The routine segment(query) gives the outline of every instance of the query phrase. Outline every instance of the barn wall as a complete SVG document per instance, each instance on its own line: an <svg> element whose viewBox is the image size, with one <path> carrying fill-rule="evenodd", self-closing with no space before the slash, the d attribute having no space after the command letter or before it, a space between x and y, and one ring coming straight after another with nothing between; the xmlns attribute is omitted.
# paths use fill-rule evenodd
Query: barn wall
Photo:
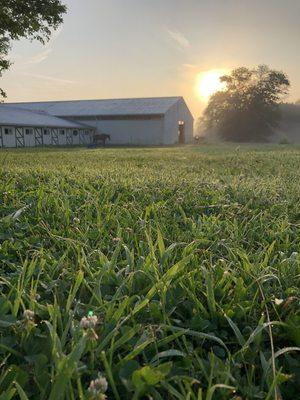
<svg viewBox="0 0 300 400"><path fill-rule="evenodd" d="M179 120L181 120L185 122L185 142L188 143L193 143L194 125L194 119L191 113L184 100L181 100L179 104L178 110L178 114Z"/></svg>
<svg viewBox="0 0 300 400"><path fill-rule="evenodd" d="M24 139L25 147L34 147L35 145L35 139L34 130L33 128L25 127L27 128L23 128L24 135ZM30 129L31 131L31 133L30 134L26 134L26 129Z"/></svg>
<svg viewBox="0 0 300 400"><path fill-rule="evenodd" d="M15 128L13 127L8 127L11 128L13 133L8 135L7 136L4 132L5 126L2 127L3 146L4 147L16 147L15 130Z"/></svg>
<svg viewBox="0 0 300 400"><path fill-rule="evenodd" d="M43 145L47 146L50 145L51 145L51 133L50 130L48 134L46 134L44 132L44 128L43 131Z"/></svg>
<svg viewBox="0 0 300 400"><path fill-rule="evenodd" d="M87 144L91 143L92 139L92 134L90 130L81 130L82 134L80 136L80 128L70 128L37 128L42 130L42 145L47 146L55 145L52 139L52 131L56 132L58 141L57 146L75 145L79 145L83 143ZM16 148L16 131L15 127L9 126L1 126L2 128L3 147L9 147ZM36 147L35 132L34 128L30 127L23 127L24 137L24 143L25 147ZM5 128L9 128L12 129L12 134L5 134ZM26 129L31 129L30 133L26 135ZM70 144L67 140L67 136L71 138ZM77 135L74 135L74 131L77 131ZM63 129L64 134L60 133ZM22 127L18 128L22 130ZM80 139L81 136L82 142ZM0 146L1 148L1 141Z"/></svg>
<svg viewBox="0 0 300 400"><path fill-rule="evenodd" d="M163 144L163 118L156 119L140 120L99 120L95 119L81 121L89 126L93 126L97 129L98 133L104 133L112 135L109 144L116 145L158 145ZM75 120L81 122L79 117Z"/></svg>
<svg viewBox="0 0 300 400"><path fill-rule="evenodd" d="M79 129L72 129L72 137L73 145L78 145L80 144L79 135ZM76 132L76 135L73 133Z"/></svg>
<svg viewBox="0 0 300 400"><path fill-rule="evenodd" d="M60 146L66 146L67 144L66 136L67 134L67 129L64 129L62 128L58 130L58 142ZM61 131L61 129L64 133L62 135Z"/></svg>
<svg viewBox="0 0 300 400"><path fill-rule="evenodd" d="M169 109L165 115L164 132L164 139L163 144L170 145L178 143L178 125L179 121L185 121L185 143L192 143L193 139L193 122L194 124L193 118L190 112L183 99L180 100Z"/></svg>

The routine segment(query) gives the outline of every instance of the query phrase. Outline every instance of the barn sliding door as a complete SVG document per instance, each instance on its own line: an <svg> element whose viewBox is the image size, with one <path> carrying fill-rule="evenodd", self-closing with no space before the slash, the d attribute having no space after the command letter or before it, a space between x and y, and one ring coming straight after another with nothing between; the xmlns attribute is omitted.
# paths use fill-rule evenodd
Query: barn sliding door
<svg viewBox="0 0 300 400"><path fill-rule="evenodd" d="M82 144L86 144L86 142L84 132L83 130L79 130L79 143Z"/></svg>
<svg viewBox="0 0 300 400"><path fill-rule="evenodd" d="M0 129L0 148L3 148L3 131L1 126Z"/></svg>
<svg viewBox="0 0 300 400"><path fill-rule="evenodd" d="M72 131L71 129L67 129L66 134L66 140L68 145L72 145L73 143L73 136Z"/></svg>
<svg viewBox="0 0 300 400"><path fill-rule="evenodd" d="M25 144L24 131L23 127L16 127L15 129L16 147L25 147Z"/></svg>
<svg viewBox="0 0 300 400"><path fill-rule="evenodd" d="M42 146L43 144L43 132L42 128L34 128L35 142L35 146Z"/></svg>
<svg viewBox="0 0 300 400"><path fill-rule="evenodd" d="M51 131L51 143L52 145L56 145L56 147L59 143L58 142L59 139L58 138L58 129L54 128L52 128Z"/></svg>

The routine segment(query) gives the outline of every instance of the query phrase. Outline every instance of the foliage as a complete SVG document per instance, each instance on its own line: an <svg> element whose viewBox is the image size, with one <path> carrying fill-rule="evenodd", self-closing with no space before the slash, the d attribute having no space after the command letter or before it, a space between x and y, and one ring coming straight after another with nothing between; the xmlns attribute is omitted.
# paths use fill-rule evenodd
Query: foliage
<svg viewBox="0 0 300 400"><path fill-rule="evenodd" d="M62 4L60 0L0 0L0 78L4 71L9 69L10 63L7 57L10 47L9 45L11 40L18 40L22 38L27 38L31 40L35 39L43 43L49 39L51 35L51 30L56 29L62 22L62 16L66 11L66 6ZM5 92L0 88L0 96L5 97Z"/></svg>
<svg viewBox="0 0 300 400"><path fill-rule="evenodd" d="M290 84L286 75L282 72L269 69L269 67L263 65L253 69L243 67L233 70L231 74L223 76L220 80L226 84L225 89L216 93L211 96L209 103L204 113L204 120L208 128L215 128L221 138L229 141L248 142L258 142L265 141L273 132L273 128L277 126L280 118L279 105L281 100L287 93Z"/></svg>
<svg viewBox="0 0 300 400"><path fill-rule="evenodd" d="M300 258L299 169L295 168L299 159L300 149L288 147L203 147L164 149L47 149L1 150L0 155L0 290L0 399L100 399L147 399L202 400L274 399L275 388L285 400L295 400L300 392L300 315L299 310Z"/></svg>

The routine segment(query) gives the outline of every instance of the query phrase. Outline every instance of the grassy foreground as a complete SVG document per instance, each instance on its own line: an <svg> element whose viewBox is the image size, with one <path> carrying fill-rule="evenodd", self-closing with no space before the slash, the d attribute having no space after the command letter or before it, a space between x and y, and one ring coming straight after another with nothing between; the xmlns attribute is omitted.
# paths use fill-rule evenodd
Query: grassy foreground
<svg viewBox="0 0 300 400"><path fill-rule="evenodd" d="M19 399L121 399L181 399L202 400L298 399L300 391L300 211L300 149L289 147L212 147L208 146L161 149L118 149L12 150L0 152L0 400Z"/></svg>

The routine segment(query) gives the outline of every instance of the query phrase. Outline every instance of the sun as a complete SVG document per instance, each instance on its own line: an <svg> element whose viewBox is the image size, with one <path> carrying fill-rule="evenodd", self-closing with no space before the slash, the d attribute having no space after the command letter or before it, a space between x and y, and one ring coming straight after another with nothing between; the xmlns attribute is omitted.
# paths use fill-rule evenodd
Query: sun
<svg viewBox="0 0 300 400"><path fill-rule="evenodd" d="M214 94L216 92L223 89L225 87L225 83L224 83L220 81L220 77L224 75L226 73L225 71L217 70L212 70L198 75L197 88L197 92L200 97L206 101L208 100L210 96Z"/></svg>

